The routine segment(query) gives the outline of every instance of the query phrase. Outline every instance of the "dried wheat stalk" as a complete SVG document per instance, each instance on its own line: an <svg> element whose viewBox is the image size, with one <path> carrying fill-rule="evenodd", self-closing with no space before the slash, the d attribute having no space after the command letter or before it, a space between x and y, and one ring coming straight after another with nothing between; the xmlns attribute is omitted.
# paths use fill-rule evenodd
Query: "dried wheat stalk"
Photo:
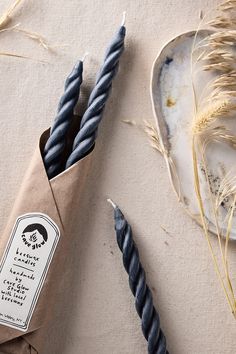
<svg viewBox="0 0 236 354"><path fill-rule="evenodd" d="M200 162L204 167L205 171L208 169L205 152L209 144L213 143L226 143L236 150L236 138L224 125L225 119L231 118L235 118L236 112L236 53L235 49L236 37L236 1L227 1L220 5L218 9L219 13L215 19L211 20L208 24L214 28L215 32L202 41L197 49L201 48L201 53L197 58L196 63L201 65L202 70L209 71L214 73L214 78L207 86L204 91L203 99L195 102L196 110L192 130L192 152L194 172L194 181L196 194L199 206L202 224L214 265L226 297L232 312L236 318L236 300L229 270L228 261L228 246L232 227L236 201L236 175L229 179L228 174L221 182L218 194L216 197L212 195L208 174L206 173L206 177L213 215L214 215L219 247L221 256L221 264L215 254L209 233L204 205L201 190L198 167ZM226 241L224 247L222 241L222 235L219 226L219 214L220 206L227 200L230 205L225 219L226 225ZM193 81L193 89L196 95L196 93Z"/></svg>
<svg viewBox="0 0 236 354"><path fill-rule="evenodd" d="M3 32L15 32L20 33L29 38L35 41L45 49L48 50L52 50L53 48L47 42L45 38L41 35L37 33L20 27L20 24L18 23L13 26L9 27L7 27L12 18L14 10L24 1L22 0L15 0L11 6L6 10L0 18L0 33ZM25 55L21 55L16 53L2 52L0 50L0 56L6 56L18 58L29 59L35 60L39 62L46 62L37 59L33 59L29 56Z"/></svg>
<svg viewBox="0 0 236 354"><path fill-rule="evenodd" d="M144 131L147 135L149 139L151 147L158 151L162 154L164 155L166 152L162 145L160 141L159 135L156 128L149 122L146 120L143 121L144 125L144 128L143 126Z"/></svg>
<svg viewBox="0 0 236 354"><path fill-rule="evenodd" d="M12 13L13 13L16 8L24 1L22 0L15 0L15 1L3 14L0 18L0 28L6 27L11 20Z"/></svg>
<svg viewBox="0 0 236 354"><path fill-rule="evenodd" d="M200 134L205 133L208 128L218 119L223 117L224 118L231 114L232 110L236 108L236 105L228 101L219 100L219 102L216 102L209 107L208 107L204 110L198 113L197 113L195 121L193 128L193 134Z"/></svg>

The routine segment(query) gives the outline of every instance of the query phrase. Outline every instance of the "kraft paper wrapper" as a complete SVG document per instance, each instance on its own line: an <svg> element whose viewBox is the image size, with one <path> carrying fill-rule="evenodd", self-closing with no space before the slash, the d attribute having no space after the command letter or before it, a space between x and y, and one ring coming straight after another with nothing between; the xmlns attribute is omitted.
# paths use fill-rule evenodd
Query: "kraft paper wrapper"
<svg viewBox="0 0 236 354"><path fill-rule="evenodd" d="M19 194L17 198L3 234L0 239L0 256L1 259L17 217L24 214L34 212L40 212L46 214L56 223L60 230L60 238L43 286L29 325L27 332L23 332L6 326L0 325L0 354L38 354L43 346L45 325L56 300L56 290L63 279L63 269L71 240L70 237L70 226L73 213L78 213L79 207L79 196L82 190L91 158L91 153L87 156L59 175L49 181L44 166L40 149L44 144L48 135L48 130L42 136L23 181Z"/></svg>

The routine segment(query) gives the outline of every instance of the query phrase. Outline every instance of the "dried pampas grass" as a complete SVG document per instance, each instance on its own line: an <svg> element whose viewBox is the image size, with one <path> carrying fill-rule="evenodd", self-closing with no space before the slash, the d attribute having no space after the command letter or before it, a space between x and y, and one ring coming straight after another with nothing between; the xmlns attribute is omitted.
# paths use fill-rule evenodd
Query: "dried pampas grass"
<svg viewBox="0 0 236 354"><path fill-rule="evenodd" d="M229 203L229 200L234 198L236 194L236 176L234 175L235 174L231 175L231 171L229 171L222 180L216 197L215 202L215 207L217 211L222 205L222 204Z"/></svg>
<svg viewBox="0 0 236 354"><path fill-rule="evenodd" d="M144 123L143 128L144 131L147 135L149 139L150 144L152 148L158 151L163 155L167 154L166 153L166 151L162 145L157 130L151 123L146 120L144 120L143 123Z"/></svg>
<svg viewBox="0 0 236 354"><path fill-rule="evenodd" d="M235 110L236 106L236 105L233 106L231 102L224 100L226 101L222 101L216 102L209 107L202 111L197 114L193 128L193 134L200 134L205 133L208 128L218 119L224 117L226 117L231 113L232 105Z"/></svg>
<svg viewBox="0 0 236 354"><path fill-rule="evenodd" d="M214 266L232 313L236 318L236 300L228 263L228 253L229 241L232 228L236 205L236 174L231 171L226 172L225 176L220 183L217 195L213 195L209 179L208 168L208 161L206 155L206 151L210 143L217 143L226 144L236 151L236 136L225 126L227 118L236 119L236 51L235 47L236 41L236 1L230 1L225 2L218 7L218 15L207 24L215 30L193 49L193 54L196 49L201 51L195 62L192 62L193 71L196 66L199 73L199 67L203 70L213 74L213 79L208 84L199 100L196 99L196 90L194 86L194 78L192 74L193 89L195 100L195 115L193 120L192 133L192 153L195 191L198 202L202 224ZM199 173L199 168L200 164L204 168L210 202L216 228L220 255L220 260L216 256L208 229L208 224L202 194ZM226 213L223 220L226 228L224 245L222 238L222 231L219 226L219 221L223 216L221 209L222 205Z"/></svg>
<svg viewBox="0 0 236 354"><path fill-rule="evenodd" d="M140 130L145 132L148 138L151 147L158 151L162 154L166 153L161 145L161 143L159 137L159 135L155 127L151 123L146 120L143 120L143 124L138 124L135 120L131 120L124 119L122 122L129 125L138 127Z"/></svg>
<svg viewBox="0 0 236 354"><path fill-rule="evenodd" d="M12 4L3 14L0 18L0 33L7 32L12 32L19 33L25 36L26 37L31 39L36 42L46 50L51 51L53 50L53 47L47 43L46 39L40 34L36 32L23 28L20 27L20 23L18 23L10 27L8 27L8 26L12 19L14 10L20 6L23 2L23 0L16 0L16 1L12 3ZM12 53L0 51L0 56L5 56L18 58L25 59L29 59L45 63L45 61L36 59L34 59L30 56L26 55L22 55L17 53Z"/></svg>
<svg viewBox="0 0 236 354"><path fill-rule="evenodd" d="M236 2L235 0L228 0L230 1L225 1L225 2L219 5L218 10L224 12L224 11L228 13L235 12Z"/></svg>
<svg viewBox="0 0 236 354"><path fill-rule="evenodd" d="M13 11L24 1L22 0L16 0L3 14L0 18L0 29L3 28L4 28L8 25L11 20L11 18Z"/></svg>
<svg viewBox="0 0 236 354"><path fill-rule="evenodd" d="M20 27L20 23L17 24L11 27L7 27L2 29L0 29L0 33L3 32L12 32L19 33L25 36L26 37L31 39L35 41L46 50L53 50L53 47L47 43L46 39L41 35L36 32L30 31L26 29Z"/></svg>
<svg viewBox="0 0 236 354"><path fill-rule="evenodd" d="M143 124L138 124L136 121L132 120L122 120L122 122L129 125L138 127L141 131L145 132L149 142L150 146L155 150L159 152L160 152L164 157L167 153L166 149L162 146L161 140L159 137L158 131L157 130L153 125L152 123L146 120L143 120Z"/></svg>

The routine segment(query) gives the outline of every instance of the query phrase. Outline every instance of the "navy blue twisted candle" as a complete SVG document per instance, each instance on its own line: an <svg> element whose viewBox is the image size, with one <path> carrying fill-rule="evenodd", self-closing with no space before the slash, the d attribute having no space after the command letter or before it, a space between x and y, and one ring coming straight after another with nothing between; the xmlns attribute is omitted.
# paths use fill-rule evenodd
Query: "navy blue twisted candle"
<svg viewBox="0 0 236 354"><path fill-rule="evenodd" d="M103 65L97 77L94 89L92 91L88 102L88 106L82 118L79 131L74 141L72 151L66 163L66 168L68 168L87 154L91 149L94 146L97 134L98 127L101 120L107 99L108 99L112 84L112 81L117 71L119 63L119 59L124 49L124 41L126 30L123 24L122 24L110 45L106 53Z"/></svg>
<svg viewBox="0 0 236 354"><path fill-rule="evenodd" d="M66 135L68 131L71 121L73 117L73 112L77 102L79 98L80 91L80 87L82 83L83 61L79 61L74 67L71 73L68 77L65 83L64 93L59 102L57 115L52 126L50 131L50 135L45 146L44 151L44 162L48 177L50 179L60 173L63 167L61 164L62 163L61 159L63 151L65 146L66 140Z"/></svg>
<svg viewBox="0 0 236 354"><path fill-rule="evenodd" d="M135 297L135 306L142 323L142 329L144 336L148 342L148 354L168 354L165 337L160 327L160 321L159 316L153 304L153 300L151 291L146 282L145 273L139 258L139 253L136 245L133 240L131 227L126 220L120 209L109 199L108 200L112 205L114 209L115 227L118 245L123 255L123 264L129 276L129 285L132 292Z"/></svg>

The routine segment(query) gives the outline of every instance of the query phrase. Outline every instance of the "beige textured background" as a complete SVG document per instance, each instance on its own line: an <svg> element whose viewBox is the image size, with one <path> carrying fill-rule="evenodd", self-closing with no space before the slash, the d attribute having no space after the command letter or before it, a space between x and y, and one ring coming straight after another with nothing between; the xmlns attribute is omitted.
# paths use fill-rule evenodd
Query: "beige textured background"
<svg viewBox="0 0 236 354"><path fill-rule="evenodd" d="M1 164L0 171L1 196L0 209L0 228L4 227L18 189L40 133L49 126L53 119L66 75L70 72L74 62L88 50L90 54L85 63L83 97L88 93L100 64L105 48L120 22L123 10L127 10L127 32L126 51L122 58L121 67L101 126L86 190L81 200L72 257L68 256L68 267L73 267L74 271L65 283L64 295L59 297L57 314L48 332L44 354L142 354L146 352L146 344L140 329L140 323L134 310L133 299L128 288L127 277L122 268L121 257L116 244L113 228L113 213L106 201L108 196L114 199L122 208L133 227L134 233L154 296L154 301L160 312L163 329L166 335L169 349L171 354L235 354L236 323L229 311L214 271L201 230L182 210L172 192L163 158L150 148L144 134L135 128L122 124L121 119L133 119L140 123L144 119L153 120L149 94L150 71L153 60L166 41L183 31L194 29L199 21L199 11L213 8L217 2L213 0L164 0L113 0L107 1L79 0L56 1L40 0L28 0L15 14L15 22L21 22L23 27L42 33L51 44L67 45L58 48L56 54L49 54L33 42L15 33L0 33L0 50L15 52L48 61L44 64L33 61L0 57L0 122L1 128L0 151ZM2 11L11 2L4 0L0 5ZM170 234L165 234L161 226L167 229Z"/></svg>

